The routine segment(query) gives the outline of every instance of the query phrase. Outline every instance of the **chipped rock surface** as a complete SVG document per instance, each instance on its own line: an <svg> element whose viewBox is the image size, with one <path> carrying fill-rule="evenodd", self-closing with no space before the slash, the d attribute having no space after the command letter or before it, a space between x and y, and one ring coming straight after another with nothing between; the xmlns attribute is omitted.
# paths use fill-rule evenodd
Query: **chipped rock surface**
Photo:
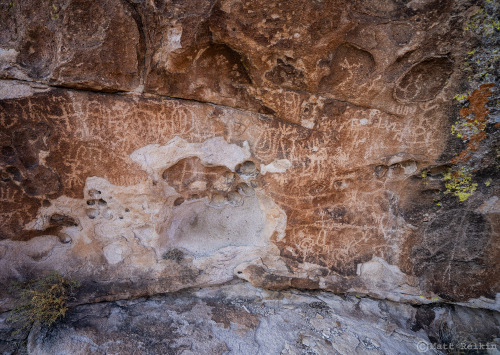
<svg viewBox="0 0 500 355"><path fill-rule="evenodd" d="M220 287L155 297L77 306L71 310L66 319L50 330L40 327L31 331L26 346L27 354L242 354L260 354L264 355L293 354L442 354L439 347L444 343L453 346L480 344L493 348L500 345L494 341L498 336L498 313L486 311L475 311L465 307L435 306L413 307L409 305L365 298L341 297L326 293L310 293L294 291L273 292L256 289L246 284L239 283ZM0 342L0 349L7 351L15 347L16 341L10 337L10 343ZM0 325L0 334L5 334L6 328Z"/></svg>
<svg viewBox="0 0 500 355"><path fill-rule="evenodd" d="M447 303L499 311L500 305L499 115L498 110L498 30L488 24L493 17L484 16L497 3L460 0L392 1L356 1L110 0L0 1L0 308L3 312L13 308L15 299L6 290L11 281L24 281L54 269L83 283L76 304L129 299L196 288L215 287L239 280L260 289L327 291L417 305ZM204 340L211 333L213 353L236 349L248 335L254 353L271 346L265 334L280 328L280 317L272 315L263 323L253 310L234 339L206 318L198 329L190 319L182 331ZM321 315L304 335L293 334L272 352L299 353L297 342L320 353L364 346L379 354L384 337L378 332L366 345L354 320L343 346L313 327L335 328L333 319ZM57 331L68 343L38 343L41 332L30 339L33 353L56 352L75 341L88 342L87 352L105 352L98 334L64 336L82 331L74 318ZM181 313L210 315L208 301L200 301L198 309L155 314L154 322L177 321ZM99 313L99 307L120 319L140 319L114 304L78 306ZM174 327L163 345L197 353L197 346L176 341ZM117 327L96 316L93 326L106 328L110 338L122 339ZM298 313L282 310L290 324L300 324ZM152 313L157 300L136 303ZM401 354L413 352L394 339ZM471 60L476 50L487 58Z"/></svg>

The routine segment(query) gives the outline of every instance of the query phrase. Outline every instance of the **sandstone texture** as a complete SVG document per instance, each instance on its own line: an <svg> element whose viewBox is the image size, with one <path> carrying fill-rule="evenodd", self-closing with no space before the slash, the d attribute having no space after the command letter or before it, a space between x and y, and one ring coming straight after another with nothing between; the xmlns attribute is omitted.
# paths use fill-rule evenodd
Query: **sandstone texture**
<svg viewBox="0 0 500 355"><path fill-rule="evenodd" d="M75 304L84 304L53 335L56 340L43 343L44 332L32 334L29 346L33 354L60 353L85 341L85 353L108 353L140 341L123 335L152 321L150 339L166 338L157 349L145 344L144 353L199 353L198 348L209 337L210 352L259 353L301 353L302 346L346 353L335 346L356 346L358 353L412 353L411 344L397 337L426 338L402 323L395 326L402 331L388 340L379 327L368 342L356 322L371 321L365 312L358 321L351 312L344 345L334 342L332 332L343 329L331 315L307 327L297 311L281 309L261 322L261 314L252 308L219 303L230 319L213 312L209 298L185 295L178 301L166 298L95 305L89 303L121 300L226 284L238 280L259 289L327 291L419 305L444 303L500 310L500 182L499 48L499 1L434 0L374 1L94 0L0 1L0 276L0 310L11 310L14 300L6 288L13 281L24 281L54 269L82 283ZM267 333L276 331L289 348L273 347ZM280 327L284 319L298 329L288 337ZM178 332L192 337L193 344L176 340ZM77 313L92 313L88 325ZM406 305L402 316L411 319L411 307ZM294 300L297 310L310 301ZM181 331L180 314L188 317ZM105 329L105 335L92 332L91 328ZM147 321L140 312L155 314ZM116 325L126 319L127 328Z"/></svg>
<svg viewBox="0 0 500 355"><path fill-rule="evenodd" d="M144 299L110 302L79 306L71 310L66 319L50 330L38 327L31 332L24 348L30 354L255 354L261 355L296 354L442 354L443 343L459 351L475 344L483 344L484 350L470 353L494 353L498 345L490 340L500 335L498 330L499 314L473 310L469 308L444 306L423 306L416 308L409 305L365 298L348 297L344 298L326 293L306 295L301 292L277 292L261 290L242 284L234 284L214 289L206 289L193 292L184 292ZM0 343L0 348L5 352L24 347L10 338L10 343ZM0 335L6 329L0 326Z"/></svg>

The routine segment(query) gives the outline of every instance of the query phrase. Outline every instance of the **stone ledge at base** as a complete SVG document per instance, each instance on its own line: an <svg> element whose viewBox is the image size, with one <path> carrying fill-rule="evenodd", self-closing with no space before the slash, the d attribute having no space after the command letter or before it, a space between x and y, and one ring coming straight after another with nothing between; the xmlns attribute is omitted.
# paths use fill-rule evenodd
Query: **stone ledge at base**
<svg viewBox="0 0 500 355"><path fill-rule="evenodd" d="M246 283L235 283L225 286L139 299L83 305L71 309L67 317L50 330L38 327L29 334L26 348L29 354L191 354L267 354L440 354L435 348L449 344L456 346L465 341L469 344L487 345L491 348L500 346L498 339L500 332L497 325L500 320L499 313L456 306L413 306L368 298L340 297L327 292L267 291L257 289ZM4 322L0 322L0 351L9 353L15 343L9 334Z"/></svg>

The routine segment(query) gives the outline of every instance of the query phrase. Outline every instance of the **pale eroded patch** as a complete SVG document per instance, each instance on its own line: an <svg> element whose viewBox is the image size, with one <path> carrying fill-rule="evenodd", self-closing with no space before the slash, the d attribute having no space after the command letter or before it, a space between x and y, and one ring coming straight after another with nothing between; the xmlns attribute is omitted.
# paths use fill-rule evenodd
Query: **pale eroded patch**
<svg viewBox="0 0 500 355"><path fill-rule="evenodd" d="M139 164L143 169L156 178L160 175L163 170L171 166L182 159L195 156L199 157L203 164L208 166L213 165L225 166L234 171L236 165L250 158L250 150L248 145L245 141L242 148L235 144L228 143L221 137L216 137L209 139L202 143L190 143L177 136L164 145L154 144L148 145L133 152L130 156L131 159Z"/></svg>
<svg viewBox="0 0 500 355"><path fill-rule="evenodd" d="M14 80L0 80L0 100L19 98L31 96L36 93L42 91L48 90L48 88L43 87L45 86L34 87L21 82L18 82Z"/></svg>
<svg viewBox="0 0 500 355"><path fill-rule="evenodd" d="M196 283L204 285L223 283L233 278L233 269L243 262L268 254L278 258L279 250L270 242L271 238L281 239L285 236L286 214L271 198L258 188L251 194L238 195L242 198L236 205L228 198L223 204L215 205L208 198L200 198L174 205L178 192L160 177L162 171L185 157L199 157L202 163L211 166L224 166L234 171L235 167L251 157L247 143L241 146L227 143L223 138L217 137L201 143L189 143L176 137L164 145L149 145L132 153L131 158L140 164L150 175L144 182L130 186L118 186L101 177L90 177L86 179L83 200L62 196L52 201L50 206L41 208L37 217L27 227L32 230L44 231L51 226L51 217L55 214L69 217L76 221L77 226L63 227L61 231L71 241L63 245L56 237L41 236L30 241L35 244L45 241L42 256L26 255L34 262L58 263L62 269L70 263L90 263L95 268L100 264L103 275L110 272L117 277L125 277L130 274L169 275L174 273L172 261L162 258L166 252L173 249L183 250L191 268L204 269L204 274ZM15 255L8 248L6 260ZM268 172L280 172L279 164ZM203 179L196 187L203 188ZM24 245L17 252L28 250ZM286 168L287 162L281 162Z"/></svg>
<svg viewBox="0 0 500 355"><path fill-rule="evenodd" d="M279 159L281 160L276 160L270 163L271 164L263 165L261 168L261 172L264 176L267 172L272 173L284 173L289 169L292 167L292 163L287 159Z"/></svg>

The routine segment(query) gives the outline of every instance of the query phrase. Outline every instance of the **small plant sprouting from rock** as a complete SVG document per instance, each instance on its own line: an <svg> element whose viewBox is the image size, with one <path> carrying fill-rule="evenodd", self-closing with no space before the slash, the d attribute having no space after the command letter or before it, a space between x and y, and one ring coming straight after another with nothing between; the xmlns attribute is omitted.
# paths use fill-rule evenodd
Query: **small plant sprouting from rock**
<svg viewBox="0 0 500 355"><path fill-rule="evenodd" d="M76 288L80 286L79 281L70 280L64 277L58 271L52 271L46 276L34 279L27 282L16 282L12 284L10 290L18 299L17 307L12 311L8 321L13 324L16 329L13 334L29 329L33 326L38 324L50 326L57 320L65 316L68 308L67 303L73 296Z"/></svg>

